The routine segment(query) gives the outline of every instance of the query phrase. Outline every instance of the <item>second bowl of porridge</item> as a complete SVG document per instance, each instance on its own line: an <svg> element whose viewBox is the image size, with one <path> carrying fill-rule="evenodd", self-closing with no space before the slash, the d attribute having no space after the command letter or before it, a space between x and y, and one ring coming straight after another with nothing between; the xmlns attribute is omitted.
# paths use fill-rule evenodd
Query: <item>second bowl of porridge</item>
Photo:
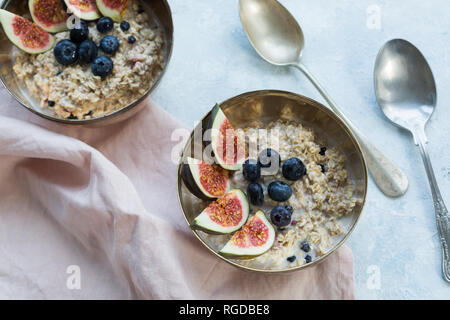
<svg viewBox="0 0 450 320"><path fill-rule="evenodd" d="M99 1L83 0L93 8L94 15L81 14L68 5L77 1L35 0L31 1L0 1L0 6L4 13L13 14L23 20L22 25L35 22L34 28L38 28L36 15L46 18L45 13L39 10L47 6L56 12L46 14L67 15L67 27L63 23L58 31L47 31L54 46L49 50L35 54L31 54L16 43L12 43L6 27L0 29L0 79L16 100L29 110L47 119L70 124L109 123L118 121L129 117L141 109L141 103L160 82L171 56L173 35L173 26L170 8L166 0L123 0L119 2L104 1L110 3L121 3L125 8L119 16L105 15L103 11L96 7ZM73 47L73 55L64 52ZM73 28L78 30L73 34Z"/></svg>
<svg viewBox="0 0 450 320"><path fill-rule="evenodd" d="M367 172L365 162L358 143L349 128L333 113L316 101L293 93L271 90L265 90L242 94L217 105L202 120L193 131L181 155L177 187L180 203L185 219L200 242L218 257L242 269L261 272L281 272L297 270L319 263L343 244L354 228L363 209L367 188ZM221 132L231 132L233 139L218 143L208 143L217 139ZM230 158L226 157L224 149L232 149L236 153ZM220 127L218 135L214 133L216 127Z"/></svg>

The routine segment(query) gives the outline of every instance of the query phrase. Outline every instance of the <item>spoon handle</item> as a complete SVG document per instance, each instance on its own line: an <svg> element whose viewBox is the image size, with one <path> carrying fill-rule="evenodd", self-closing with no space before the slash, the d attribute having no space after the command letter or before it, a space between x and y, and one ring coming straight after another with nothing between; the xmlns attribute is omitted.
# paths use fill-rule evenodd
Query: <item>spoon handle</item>
<svg viewBox="0 0 450 320"><path fill-rule="evenodd" d="M428 178L432 194L436 217L436 221L439 237L441 242L443 259L442 257L442 267L444 279L448 282L450 282L450 218L449 213L445 205L438 186L427 149L426 150L427 139L423 128L416 128L413 133L416 145L418 145L421 154Z"/></svg>
<svg viewBox="0 0 450 320"><path fill-rule="evenodd" d="M376 184L382 192L391 197L397 197L403 195L406 191L408 187L408 180L405 174L398 168L373 145L368 140L353 124L340 110L336 104L317 80L307 69L302 63L291 64L302 71L305 75L313 84L330 106L335 113L350 127L359 141L366 159L369 170Z"/></svg>

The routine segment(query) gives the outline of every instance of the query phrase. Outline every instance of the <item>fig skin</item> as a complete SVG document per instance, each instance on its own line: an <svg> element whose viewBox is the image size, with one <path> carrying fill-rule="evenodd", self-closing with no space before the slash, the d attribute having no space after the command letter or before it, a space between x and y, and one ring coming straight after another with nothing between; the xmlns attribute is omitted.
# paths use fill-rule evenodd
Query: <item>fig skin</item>
<svg viewBox="0 0 450 320"><path fill-rule="evenodd" d="M240 233L248 231L249 230L244 227L255 219L260 220L267 228L268 233L268 237L266 242L260 246L251 246L249 251L248 248L242 249L232 244L231 238L227 243L219 252L219 254L227 258L243 260L252 259L263 254L269 250L273 245L275 241L276 233L274 228L265 215L263 211L258 210L253 217L250 217L244 226L236 232Z"/></svg>
<svg viewBox="0 0 450 320"><path fill-rule="evenodd" d="M203 146L206 147L211 144L211 130L213 123L215 117L218 111L218 104L216 104L211 111L209 117L203 120L202 122L203 134L204 139L203 140Z"/></svg>
<svg viewBox="0 0 450 320"><path fill-rule="evenodd" d="M182 179L186 186L193 195L203 200L212 200L216 198L211 198L205 195L200 189L195 182L194 178L189 167L189 164L185 163L182 167L181 175Z"/></svg>
<svg viewBox="0 0 450 320"><path fill-rule="evenodd" d="M225 231L224 230L220 231L211 227L211 224L209 228L208 225L203 225L197 221L204 213L204 209L199 216L198 216L190 223L190 227L194 230L200 230L206 233L214 235L218 235L231 234L235 232L241 228L247 221L250 213L250 208L248 200L244 192L240 189L233 189L229 191L223 196L229 193L235 193L239 197L240 203L242 206L243 214L242 219L239 224L234 226L228 227L229 229Z"/></svg>
<svg viewBox="0 0 450 320"><path fill-rule="evenodd" d="M213 132L213 129L219 129L214 127L214 123L219 112L223 113L223 116L229 121L225 114L217 102L211 111L208 121L207 120L206 132L204 132L204 139L203 143L205 148L213 144L211 136ZM218 157L215 156L215 151L211 148L216 160L216 163L223 167L225 169L231 171L236 171L241 169L242 165L245 161L246 155L240 159L238 159L238 162L233 165L225 164L218 160ZM245 143L242 141L240 142L243 143L244 151L245 153Z"/></svg>
<svg viewBox="0 0 450 320"><path fill-rule="evenodd" d="M34 23L24 18L0 8L0 23L2 26L6 35L12 43L20 49L30 54L37 54L45 52L53 48L55 44L55 38L50 34ZM31 47L26 45L26 39L33 39L40 36L44 36L47 40L45 44L38 47ZM20 32L18 36L14 30L15 25L17 22L29 28L26 33ZM21 36L25 37L25 42L21 37Z"/></svg>
<svg viewBox="0 0 450 320"><path fill-rule="evenodd" d="M29 10L31 14L33 21L39 26L46 31L52 33L56 33L64 31L68 29L67 24L67 20L70 16L67 14L62 2L58 0L29 0L28 3ZM54 12L61 11L57 13L60 14L64 19L57 23L53 23L53 24L49 26L50 21L42 21L42 17L40 17L35 11L35 5L43 5L45 1L47 5L43 10L51 10L47 7L50 3L56 6L53 10Z"/></svg>
<svg viewBox="0 0 450 320"><path fill-rule="evenodd" d="M217 191L218 195L212 194L206 189L201 185L201 171L200 173L201 166L206 165L207 170L211 169L216 170L213 168L207 168L212 165L202 161L198 162L198 160L190 157L186 157L181 169L181 176L186 186L192 194L199 198L203 200L213 200L218 198L224 195L229 189L230 178L228 172L222 169L221 168L222 172L214 172L213 175L218 174L221 182L225 182L225 186L221 186L226 189L221 190L219 185L218 191L223 191L218 193Z"/></svg>
<svg viewBox="0 0 450 320"><path fill-rule="evenodd" d="M129 0L123 0L122 6L120 8L116 8L114 9L108 6L107 3L111 1L105 0L96 0L97 7L102 14L102 15L106 17L110 17L113 21L119 23L122 21L127 10L129 5Z"/></svg>
<svg viewBox="0 0 450 320"><path fill-rule="evenodd" d="M79 10L77 6L71 3L70 0L64 0L65 3L71 12L77 17L81 19L89 21L96 20L100 18L100 15L97 7L94 0L93 2L92 0L92 6L90 11L83 11Z"/></svg>

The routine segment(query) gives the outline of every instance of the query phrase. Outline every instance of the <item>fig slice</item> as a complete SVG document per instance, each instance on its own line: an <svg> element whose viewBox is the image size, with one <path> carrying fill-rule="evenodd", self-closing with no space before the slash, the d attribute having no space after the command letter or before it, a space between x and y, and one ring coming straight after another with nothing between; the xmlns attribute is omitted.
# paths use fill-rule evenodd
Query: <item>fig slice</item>
<svg viewBox="0 0 450 320"><path fill-rule="evenodd" d="M216 164L210 164L187 156L186 162L182 168L181 176L188 189L196 196L201 199L208 200L221 197L229 190L230 183L228 171Z"/></svg>
<svg viewBox="0 0 450 320"><path fill-rule="evenodd" d="M129 0L96 0L97 6L101 13L105 16L110 17L113 21L117 22L121 22L123 19L128 8L129 4Z"/></svg>
<svg viewBox="0 0 450 320"><path fill-rule="evenodd" d="M64 0L69 10L77 17L84 20L90 21L95 20L100 18L100 14L97 7L96 2L95 0Z"/></svg>
<svg viewBox="0 0 450 320"><path fill-rule="evenodd" d="M216 104L211 113L209 125L212 151L213 151L217 162L219 165L228 170L239 170L246 158L245 143L238 136L227 118L218 104Z"/></svg>
<svg viewBox="0 0 450 320"><path fill-rule="evenodd" d="M267 219L264 213L258 210L255 215L248 220L241 230L237 231L222 249L221 249L219 253L229 258L242 259L248 259L256 257L268 251L273 246L275 239L275 232L274 228Z"/></svg>
<svg viewBox="0 0 450 320"><path fill-rule="evenodd" d="M2 25L5 33L12 43L25 52L32 54L42 53L53 48L55 41L54 37L34 23L24 18L2 9L0 9L0 22Z"/></svg>
<svg viewBox="0 0 450 320"><path fill-rule="evenodd" d="M249 213L249 204L245 195L240 189L233 189L215 201L210 203L194 220L191 224L191 227L195 229L199 229L208 233L217 234L228 234L234 232L242 227L247 220Z"/></svg>
<svg viewBox="0 0 450 320"><path fill-rule="evenodd" d="M68 29L67 24L67 20L69 16L60 0L29 0L28 4L31 15L34 22L43 29L48 32L55 33L63 31Z"/></svg>

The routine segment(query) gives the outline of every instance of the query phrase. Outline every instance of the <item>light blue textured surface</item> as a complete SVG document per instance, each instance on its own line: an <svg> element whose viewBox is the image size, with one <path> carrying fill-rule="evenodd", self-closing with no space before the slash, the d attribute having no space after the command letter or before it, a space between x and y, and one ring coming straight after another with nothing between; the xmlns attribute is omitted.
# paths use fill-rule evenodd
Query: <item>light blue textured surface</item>
<svg viewBox="0 0 450 320"><path fill-rule="evenodd" d="M409 178L410 186L406 195L398 199L387 199L370 180L367 202L360 222L348 242L354 253L356 298L395 299L423 298L450 299L450 286L441 278L441 252L436 230L432 200L422 162L409 134L391 125L384 117L375 101L372 80L373 67L377 52L385 42L393 38L404 38L415 44L427 58L436 78L438 90L438 107L427 127L430 153L439 184L445 200L450 198L450 131L448 110L450 102L450 69L449 65L450 43L450 5L447 0L399 0L395 1L367 0L280 0L301 23L306 39L306 49L302 60L322 83L344 112L376 146L405 171ZM169 0L174 14L175 34L174 54L169 68L160 86L153 95L153 100L190 127L216 103L246 91L262 89L282 89L302 94L324 102L306 78L296 70L271 66L260 58L250 46L241 25L238 14L238 0ZM373 17L371 8L380 9L380 29L367 28L367 15ZM380 269L380 289L374 289L367 281L372 274L370 265Z"/></svg>

